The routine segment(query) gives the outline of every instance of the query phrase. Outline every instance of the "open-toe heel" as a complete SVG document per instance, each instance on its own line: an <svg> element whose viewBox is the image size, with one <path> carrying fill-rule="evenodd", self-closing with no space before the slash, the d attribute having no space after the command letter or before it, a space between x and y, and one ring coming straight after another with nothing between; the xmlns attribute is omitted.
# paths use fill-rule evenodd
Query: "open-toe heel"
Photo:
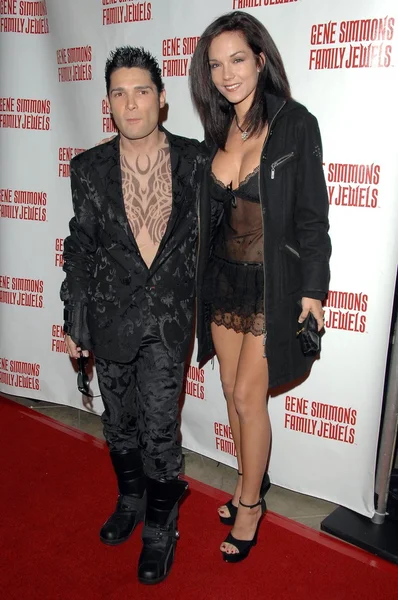
<svg viewBox="0 0 398 600"><path fill-rule="evenodd" d="M228 508L229 514L229 516L225 516L219 515L220 522L225 525L233 526L234 522L235 522L238 509L232 502L232 498L224 505ZM238 471L238 476L242 476L242 473Z"/></svg>
<svg viewBox="0 0 398 600"><path fill-rule="evenodd" d="M251 509L261 505L261 515L256 528L254 536L252 540L242 540L236 539L230 532L224 542L235 546L238 552L234 553L228 553L224 551L221 551L225 562L232 563L237 563L242 561L247 558L250 552L251 548L257 544L258 532L261 521L263 516L266 511L266 504L264 498L261 498L258 502L252 505L243 504L239 499L239 504L244 507Z"/></svg>
<svg viewBox="0 0 398 600"><path fill-rule="evenodd" d="M225 505L228 509L230 516L225 516L219 515L220 522L225 525L232 526L234 525L236 519L238 508L232 502L231 498ZM271 484L269 476L267 470L264 474L260 490L260 497L264 497L270 488ZM238 476L242 476L242 473L238 472Z"/></svg>

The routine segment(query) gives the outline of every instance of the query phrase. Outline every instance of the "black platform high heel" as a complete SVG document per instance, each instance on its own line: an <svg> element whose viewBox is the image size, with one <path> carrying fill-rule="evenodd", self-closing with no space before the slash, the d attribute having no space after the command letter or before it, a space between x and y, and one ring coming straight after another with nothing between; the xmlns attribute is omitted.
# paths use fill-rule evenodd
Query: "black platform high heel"
<svg viewBox="0 0 398 600"><path fill-rule="evenodd" d="M261 521L266 510L266 504L264 498L261 498L258 502L252 505L243 504L239 499L239 504L244 507L251 509L261 505L261 515L256 528L254 536L252 540L237 540L230 532L224 542L225 543L229 543L237 548L238 552L234 553L228 553L224 551L221 551L225 562L232 563L237 563L242 561L247 558L250 552L251 548L257 544L258 532Z"/></svg>
<svg viewBox="0 0 398 600"><path fill-rule="evenodd" d="M232 526L234 525L236 519L238 508L232 502L232 497L225 505L228 509L230 516L225 516L219 515L220 522L225 525ZM270 488L271 484L269 476L267 470L264 474L260 490L260 497L264 497ZM242 477L242 473L238 471L238 475Z"/></svg>

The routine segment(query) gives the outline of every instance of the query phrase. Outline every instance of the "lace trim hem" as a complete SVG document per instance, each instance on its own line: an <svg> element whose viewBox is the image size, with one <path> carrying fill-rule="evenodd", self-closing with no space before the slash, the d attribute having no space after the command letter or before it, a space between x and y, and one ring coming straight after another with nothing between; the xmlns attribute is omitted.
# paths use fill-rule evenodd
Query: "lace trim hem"
<svg viewBox="0 0 398 600"><path fill-rule="evenodd" d="M234 312L227 312L223 310L215 310L212 315L211 322L214 322L218 326L223 326L227 329L232 329L237 333L241 333L245 334L250 333L257 337L265 333L265 321L264 314L260 313L252 313L251 315L245 316L240 315Z"/></svg>

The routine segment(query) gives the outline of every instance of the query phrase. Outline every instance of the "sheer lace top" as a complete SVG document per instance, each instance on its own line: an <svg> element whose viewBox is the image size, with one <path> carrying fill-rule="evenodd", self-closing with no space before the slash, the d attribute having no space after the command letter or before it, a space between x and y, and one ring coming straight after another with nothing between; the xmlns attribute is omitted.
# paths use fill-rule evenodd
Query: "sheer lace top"
<svg viewBox="0 0 398 600"><path fill-rule="evenodd" d="M232 182L227 186L222 182L211 172L210 191L211 197L224 203L224 213L222 222L215 241L214 254L224 259L236 262L263 263L263 234L261 208L259 190L259 166L241 182L237 188L232 189Z"/></svg>

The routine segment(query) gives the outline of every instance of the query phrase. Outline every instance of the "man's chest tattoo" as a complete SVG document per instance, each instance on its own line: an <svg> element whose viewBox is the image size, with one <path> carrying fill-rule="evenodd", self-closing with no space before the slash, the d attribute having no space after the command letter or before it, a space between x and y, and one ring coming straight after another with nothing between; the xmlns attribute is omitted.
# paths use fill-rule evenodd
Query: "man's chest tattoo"
<svg viewBox="0 0 398 600"><path fill-rule="evenodd" d="M166 143L158 152L156 158L152 159L146 155L140 155L133 161L128 162L125 156L121 155L122 186L125 207L130 226L139 246L141 241L143 246L151 244L157 247L164 235L170 215L172 203L172 189L170 155L169 148Z"/></svg>

